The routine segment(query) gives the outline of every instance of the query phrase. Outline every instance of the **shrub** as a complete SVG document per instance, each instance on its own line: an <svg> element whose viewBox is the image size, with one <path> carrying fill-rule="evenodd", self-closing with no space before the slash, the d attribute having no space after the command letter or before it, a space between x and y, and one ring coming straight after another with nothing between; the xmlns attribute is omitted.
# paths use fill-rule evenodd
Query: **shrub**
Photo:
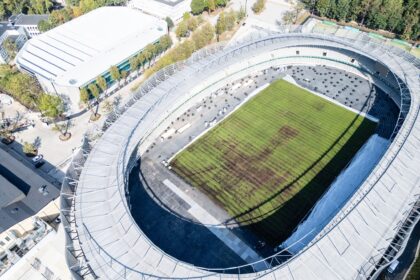
<svg viewBox="0 0 420 280"><path fill-rule="evenodd" d="M252 7L252 9L256 14L260 13L264 10L265 6L266 0L257 0Z"/></svg>

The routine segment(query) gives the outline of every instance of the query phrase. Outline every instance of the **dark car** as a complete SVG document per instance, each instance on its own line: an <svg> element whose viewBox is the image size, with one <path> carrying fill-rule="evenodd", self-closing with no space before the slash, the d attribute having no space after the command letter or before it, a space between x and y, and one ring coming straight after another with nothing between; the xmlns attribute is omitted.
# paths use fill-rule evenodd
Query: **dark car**
<svg viewBox="0 0 420 280"><path fill-rule="evenodd" d="M34 164L35 168L39 168L44 165L45 161L39 161Z"/></svg>

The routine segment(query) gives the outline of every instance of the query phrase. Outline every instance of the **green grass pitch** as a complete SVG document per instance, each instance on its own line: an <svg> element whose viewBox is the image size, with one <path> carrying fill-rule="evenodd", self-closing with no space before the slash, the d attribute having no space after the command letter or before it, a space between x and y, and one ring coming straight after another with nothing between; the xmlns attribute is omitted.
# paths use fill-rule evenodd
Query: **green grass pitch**
<svg viewBox="0 0 420 280"><path fill-rule="evenodd" d="M214 201L228 212L242 226L249 227L273 245L284 240L304 217L340 172L348 163L357 151L375 130L376 123L283 80L278 80L244 104L237 110L177 155L171 162L172 170L190 184L204 192Z"/></svg>

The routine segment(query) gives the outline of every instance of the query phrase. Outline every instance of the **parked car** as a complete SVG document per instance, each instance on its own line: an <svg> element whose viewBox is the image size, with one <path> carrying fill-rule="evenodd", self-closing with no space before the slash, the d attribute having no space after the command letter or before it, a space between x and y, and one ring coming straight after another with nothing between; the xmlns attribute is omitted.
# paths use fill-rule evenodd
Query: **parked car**
<svg viewBox="0 0 420 280"><path fill-rule="evenodd" d="M45 161L41 160L43 161L40 161L36 162L34 166L36 167L34 168L38 168L44 165Z"/></svg>
<svg viewBox="0 0 420 280"><path fill-rule="evenodd" d="M32 162L35 163L42 161L43 161L43 155L41 154L37 155L36 156L32 158Z"/></svg>
<svg viewBox="0 0 420 280"><path fill-rule="evenodd" d="M9 145L14 142L14 136L13 138L11 137L7 138L2 138L1 141L3 144L8 145Z"/></svg>
<svg viewBox="0 0 420 280"><path fill-rule="evenodd" d="M398 260L394 260L390 265L387 270L388 272L392 274L395 270L397 267L399 263L399 261Z"/></svg>

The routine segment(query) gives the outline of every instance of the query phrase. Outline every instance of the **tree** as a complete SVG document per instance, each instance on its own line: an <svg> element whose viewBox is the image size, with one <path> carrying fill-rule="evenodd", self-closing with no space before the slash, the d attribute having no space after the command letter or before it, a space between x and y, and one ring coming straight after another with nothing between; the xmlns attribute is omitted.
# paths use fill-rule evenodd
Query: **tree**
<svg viewBox="0 0 420 280"><path fill-rule="evenodd" d="M159 41L162 49L162 51L166 51L168 49L172 46L172 40L170 36L169 35L165 35L161 37Z"/></svg>
<svg viewBox="0 0 420 280"><path fill-rule="evenodd" d="M208 4L207 0L192 0L191 3L191 10L192 14L196 15L201 13L206 9L208 8Z"/></svg>
<svg viewBox="0 0 420 280"><path fill-rule="evenodd" d="M372 4L373 4L373 0L362 0L360 4L360 13L359 17L361 18L361 22L360 20L361 25L363 25L367 15L368 15L370 9ZM318 7L317 8L318 10Z"/></svg>
<svg viewBox="0 0 420 280"><path fill-rule="evenodd" d="M93 83L89 84L88 88L91 95L92 96L96 99L99 98L100 94L100 91L96 83Z"/></svg>
<svg viewBox="0 0 420 280"><path fill-rule="evenodd" d="M145 48L144 52L145 54L146 60L148 61L149 67L150 67L152 60L155 57L156 53L156 46L152 44L148 44ZM146 55L147 53L147 57Z"/></svg>
<svg viewBox="0 0 420 280"><path fill-rule="evenodd" d="M350 2L350 0L338 0L337 2L336 11L337 9L336 16L337 14L337 19L341 21L345 21L349 12Z"/></svg>
<svg viewBox="0 0 420 280"><path fill-rule="evenodd" d="M30 5L29 12L36 14L45 14L49 12L53 5L52 1L48 0L30 0Z"/></svg>
<svg viewBox="0 0 420 280"><path fill-rule="evenodd" d="M181 21L178 25L175 31L175 33L178 38L185 37L188 35L188 25L186 21Z"/></svg>
<svg viewBox="0 0 420 280"><path fill-rule="evenodd" d="M23 144L22 149L25 154L30 155L35 155L37 151L37 150L34 144L33 143L25 142L27 141L23 142Z"/></svg>
<svg viewBox="0 0 420 280"><path fill-rule="evenodd" d="M121 76L124 81L124 84L128 83L127 82L128 75L128 71L124 70L122 71L121 72Z"/></svg>
<svg viewBox="0 0 420 280"><path fill-rule="evenodd" d="M334 19L338 18L337 17L337 11L336 0L330 0L329 3L329 7L327 17ZM379 0L381 1L383 0Z"/></svg>
<svg viewBox="0 0 420 280"><path fill-rule="evenodd" d="M192 34L192 39L194 43L196 49L200 49L207 45L209 43L210 43L214 36L214 27L209 23L205 23L202 27Z"/></svg>
<svg viewBox="0 0 420 280"><path fill-rule="evenodd" d="M194 17L192 17L187 20L187 22L188 30L192 31L196 30L196 29L198 26L198 22L196 18Z"/></svg>
<svg viewBox="0 0 420 280"><path fill-rule="evenodd" d="M44 116L51 118L56 118L61 115L64 111L62 99L60 97L51 95L46 93L43 93L38 100L38 105L39 109Z"/></svg>
<svg viewBox="0 0 420 280"><path fill-rule="evenodd" d="M143 71L144 70L144 66L146 58L145 57L144 52L143 54L144 50L143 52L138 54L137 57L137 58L139 65L143 67Z"/></svg>
<svg viewBox="0 0 420 280"><path fill-rule="evenodd" d="M98 87L96 83L90 83L88 87L89 90L91 95L96 99L96 109L95 111L91 110L92 112L93 117L91 117L91 120L93 120L97 119L98 115L99 101L100 92Z"/></svg>
<svg viewBox="0 0 420 280"><path fill-rule="evenodd" d="M256 14L260 13L264 10L266 2L266 0L257 0L252 7L252 9Z"/></svg>
<svg viewBox="0 0 420 280"><path fill-rule="evenodd" d="M236 16L238 20L239 21L240 21L246 17L246 13L245 9L241 6L241 7L237 13L237 16Z"/></svg>
<svg viewBox="0 0 420 280"><path fill-rule="evenodd" d="M99 76L96 78L96 82L99 87L103 93L104 92L106 94L107 87L108 89L107 83L104 77L103 76Z"/></svg>
<svg viewBox="0 0 420 280"><path fill-rule="evenodd" d="M329 10L330 0L318 0L317 5L316 3L316 8L320 16L322 17L326 16Z"/></svg>
<svg viewBox="0 0 420 280"><path fill-rule="evenodd" d="M167 24L168 30L168 34L169 32L174 26L174 24L171 18L170 17L166 17L165 20Z"/></svg>
<svg viewBox="0 0 420 280"><path fill-rule="evenodd" d="M216 0L216 5L219 7L225 7L227 5L228 1L229 0Z"/></svg>
<svg viewBox="0 0 420 280"><path fill-rule="evenodd" d="M129 62L130 66L130 72L133 73L139 69L139 61L137 57L136 56L131 58L130 58Z"/></svg>
<svg viewBox="0 0 420 280"><path fill-rule="evenodd" d="M106 90L108 89L108 85L104 77L100 76L99 75L96 79L96 84L98 85L102 92L104 92L106 95Z"/></svg>
<svg viewBox="0 0 420 280"><path fill-rule="evenodd" d="M9 65L5 64L0 66L0 91L8 94L17 100L26 107L30 109L34 109L38 108L36 100L42 92L41 88L35 78L27 74L22 73L18 71L14 68Z"/></svg>
<svg viewBox="0 0 420 280"><path fill-rule="evenodd" d="M216 5L215 0L208 0L207 4L208 8L209 11L212 12L216 10Z"/></svg>
<svg viewBox="0 0 420 280"><path fill-rule="evenodd" d="M109 70L112 80L117 82L119 85L119 80L121 79L121 75L119 70L117 66L111 66Z"/></svg>
<svg viewBox="0 0 420 280"><path fill-rule="evenodd" d="M407 39L414 38L418 38L419 34L418 21L419 23L419 15L414 13L407 13L405 19L405 26L402 33L402 38ZM417 29L415 29L415 26L417 26Z"/></svg>
<svg viewBox="0 0 420 280"><path fill-rule="evenodd" d="M54 96L46 93L42 93L44 94L41 94L38 100L38 105L39 109L43 115L49 118L53 121L55 127L60 133L60 139L68 139L71 134L66 130L68 129L64 130L57 124L57 117L61 116L63 114L64 110L63 102L61 98L57 96Z"/></svg>
<svg viewBox="0 0 420 280"><path fill-rule="evenodd" d="M283 23L286 24L293 24L295 20L295 13L292 11L286 11L284 14L282 20L283 18Z"/></svg>
<svg viewBox="0 0 420 280"><path fill-rule="evenodd" d="M191 14L189 12L185 12L183 15L183 21L187 21L191 18Z"/></svg>
<svg viewBox="0 0 420 280"><path fill-rule="evenodd" d="M217 40L219 40L219 36L225 31L226 31L226 24L225 13L223 12L222 11L219 15L218 20L217 18L216 28Z"/></svg>
<svg viewBox="0 0 420 280"><path fill-rule="evenodd" d="M73 16L76 18L82 15L83 15L84 12L83 11L79 6L75 6L72 8L73 12Z"/></svg>
<svg viewBox="0 0 420 280"><path fill-rule="evenodd" d="M45 20L41 20L38 24L37 26L40 31L41 32L45 32L53 28L53 27L50 23L49 21Z"/></svg>
<svg viewBox="0 0 420 280"><path fill-rule="evenodd" d="M98 76L96 79L96 83L100 90L106 95L106 93L108 86L106 81L104 77L102 76ZM95 117L98 115L99 105L99 98L100 94L98 93L96 97L93 93L92 95L96 98L97 105L96 106L96 110L94 115ZM96 85L95 86L96 88Z"/></svg>
<svg viewBox="0 0 420 280"><path fill-rule="evenodd" d="M87 89L86 88L82 88L81 90L80 88L80 99L82 103L87 104L88 104L89 98L89 94Z"/></svg>
<svg viewBox="0 0 420 280"><path fill-rule="evenodd" d="M225 22L226 30L230 31L231 30L232 30L235 25L236 21L236 13L234 11L230 11L225 14Z"/></svg>
<svg viewBox="0 0 420 280"><path fill-rule="evenodd" d="M195 50L195 46L193 41L191 40L185 40L181 45L181 50L183 59L185 59L191 56L191 55Z"/></svg>
<svg viewBox="0 0 420 280"><path fill-rule="evenodd" d="M401 0L384 0L383 5L385 7L385 11L384 11L387 15L387 29L393 31L395 31L397 27L402 19L403 7L403 1Z"/></svg>
<svg viewBox="0 0 420 280"><path fill-rule="evenodd" d="M295 18L294 23L296 23L300 14L305 8L304 4L302 2L298 2L294 7Z"/></svg>
<svg viewBox="0 0 420 280"><path fill-rule="evenodd" d="M208 22L201 27L200 32L204 34L204 38L206 39L207 43L211 43L210 42L213 38L215 34L215 28Z"/></svg>
<svg viewBox="0 0 420 280"><path fill-rule="evenodd" d="M8 56L10 60L13 60L15 57L18 50L15 41L14 41L9 37L8 37L3 41L2 45Z"/></svg>

